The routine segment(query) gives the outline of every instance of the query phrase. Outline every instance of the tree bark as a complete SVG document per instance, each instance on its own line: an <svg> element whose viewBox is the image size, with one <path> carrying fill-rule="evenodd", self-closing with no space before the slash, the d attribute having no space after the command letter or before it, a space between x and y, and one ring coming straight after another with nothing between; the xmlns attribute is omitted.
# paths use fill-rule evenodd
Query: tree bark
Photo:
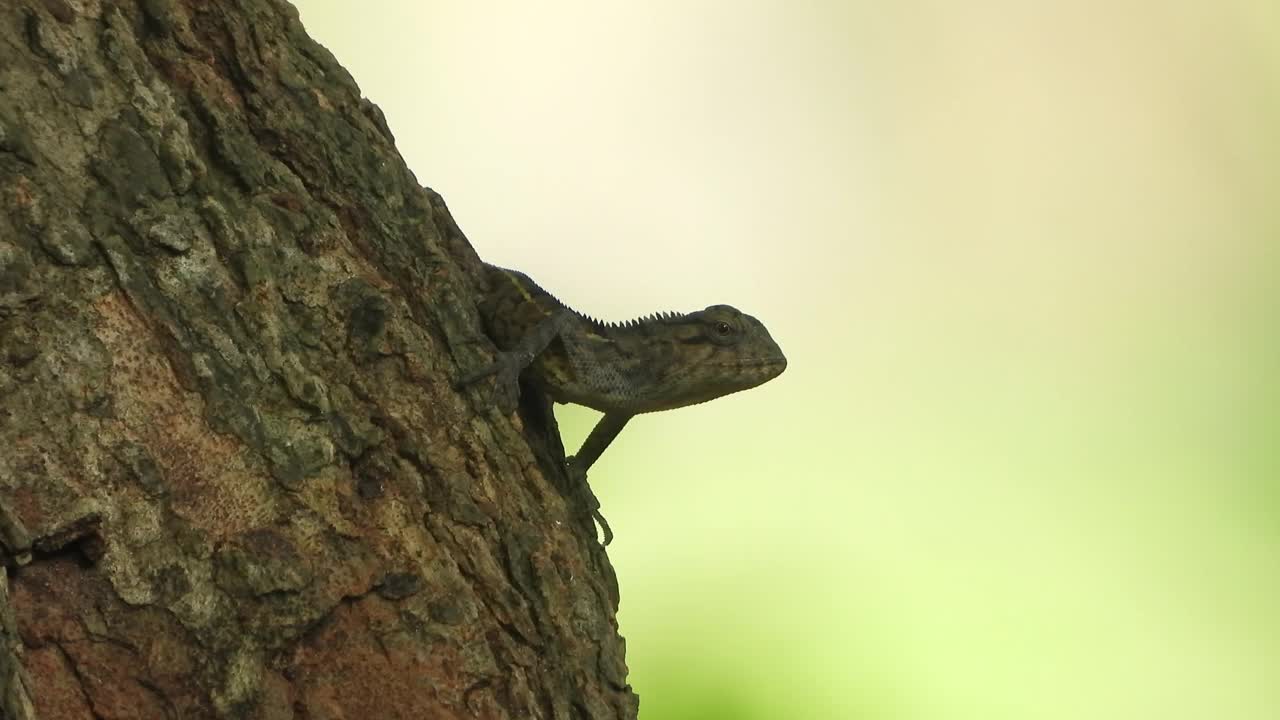
<svg viewBox="0 0 1280 720"><path fill-rule="evenodd" d="M0 448L0 715L6 718L634 718L638 702L628 685L616 620L617 588L585 501L568 487L557 433L546 399L527 391L520 415L505 417L488 402L484 388L457 393L451 380L492 357L474 308L482 282L478 260L437 194L419 186L400 158L381 114L327 51L307 37L292 6L278 0L190 1L21 0L0 5Z"/></svg>

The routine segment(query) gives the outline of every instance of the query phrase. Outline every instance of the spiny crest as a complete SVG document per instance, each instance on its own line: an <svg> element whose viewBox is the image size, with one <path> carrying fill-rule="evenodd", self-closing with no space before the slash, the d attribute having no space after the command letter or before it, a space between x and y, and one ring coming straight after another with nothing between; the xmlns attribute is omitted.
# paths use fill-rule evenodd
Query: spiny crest
<svg viewBox="0 0 1280 720"><path fill-rule="evenodd" d="M649 323L676 320L686 317L685 313L670 311L656 312L652 314L620 322L607 322L579 313L580 317L594 328L598 330L623 330L635 328Z"/></svg>
<svg viewBox="0 0 1280 720"><path fill-rule="evenodd" d="M605 322L574 310L558 298L541 287L524 273L488 264L489 269L516 279L516 285L529 293L540 295L542 300L551 303L554 309L569 309L590 327L597 331L612 330L624 330L639 327L648 323L676 320L686 317L685 313L669 311L656 313L621 322Z"/></svg>

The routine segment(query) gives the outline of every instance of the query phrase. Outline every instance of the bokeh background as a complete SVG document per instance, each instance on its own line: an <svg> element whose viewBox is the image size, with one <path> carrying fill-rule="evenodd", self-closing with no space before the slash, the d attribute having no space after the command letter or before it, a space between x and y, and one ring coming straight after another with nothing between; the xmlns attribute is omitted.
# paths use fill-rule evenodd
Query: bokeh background
<svg viewBox="0 0 1280 720"><path fill-rule="evenodd" d="M710 404L636 419L593 470L592 481L618 537L609 550L622 586L620 621L643 718L1123 719L1270 720L1280 717L1280 5L1273 0L783 2L299 0L302 19L382 109L419 181L441 192L477 250L490 262L523 269L576 308L610 319L731 302L764 320L789 356L790 369L773 383ZM560 413L574 447L596 417L571 407Z"/></svg>

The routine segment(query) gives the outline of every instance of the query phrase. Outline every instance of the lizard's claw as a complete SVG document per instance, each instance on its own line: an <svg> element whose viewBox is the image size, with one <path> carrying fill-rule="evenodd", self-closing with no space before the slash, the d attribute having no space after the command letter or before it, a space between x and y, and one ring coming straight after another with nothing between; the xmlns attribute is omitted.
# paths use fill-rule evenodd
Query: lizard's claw
<svg viewBox="0 0 1280 720"><path fill-rule="evenodd" d="M594 519L599 525L603 534L603 538L602 542L603 546L608 546L612 541L614 535L608 523L598 509L592 510L592 515Z"/></svg>
<svg viewBox="0 0 1280 720"><path fill-rule="evenodd" d="M600 511L600 502L591 489L586 479L586 473L574 457L568 457L566 461L566 470L573 488L578 492L585 494L593 520L599 524L603 537L602 545L608 546L614 537L613 531Z"/></svg>

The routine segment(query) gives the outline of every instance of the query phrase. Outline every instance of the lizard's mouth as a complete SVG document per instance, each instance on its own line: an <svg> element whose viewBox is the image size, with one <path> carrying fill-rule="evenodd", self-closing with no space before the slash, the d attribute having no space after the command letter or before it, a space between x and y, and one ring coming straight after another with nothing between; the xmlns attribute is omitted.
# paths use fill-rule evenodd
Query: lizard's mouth
<svg viewBox="0 0 1280 720"><path fill-rule="evenodd" d="M716 366L728 369L752 370L785 367L785 361L781 362L773 360L736 360L731 362L717 363Z"/></svg>
<svg viewBox="0 0 1280 720"><path fill-rule="evenodd" d="M746 359L730 363L730 366L745 368L760 368L777 369L778 373L786 368L787 364L785 357L778 356L774 358L752 359Z"/></svg>
<svg viewBox="0 0 1280 720"><path fill-rule="evenodd" d="M739 371L755 380L762 382L778 376L787 368L787 362L784 356L775 358L745 359L724 364L726 368Z"/></svg>

